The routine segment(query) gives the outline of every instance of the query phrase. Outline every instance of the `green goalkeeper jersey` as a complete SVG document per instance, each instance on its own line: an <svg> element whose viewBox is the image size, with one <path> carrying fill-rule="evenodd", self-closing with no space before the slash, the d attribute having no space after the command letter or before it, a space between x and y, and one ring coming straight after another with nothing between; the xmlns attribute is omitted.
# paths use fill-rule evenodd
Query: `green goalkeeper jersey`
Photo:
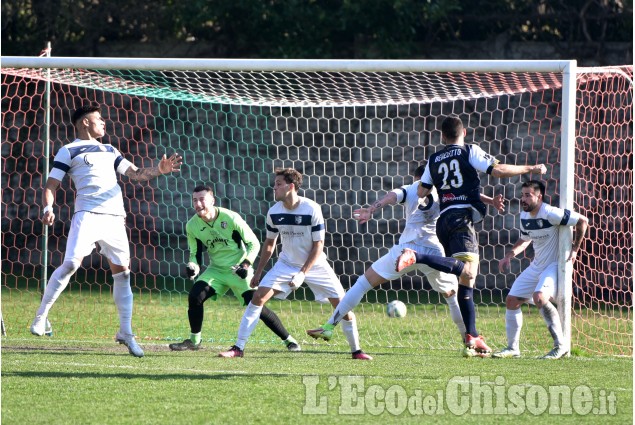
<svg viewBox="0 0 635 425"><path fill-rule="evenodd" d="M190 254L189 261L202 265L202 252L205 247L209 255L209 267L226 270L241 263L246 259L253 265L260 249L260 244L256 236L250 227L239 214L221 207L214 207L217 213L215 219L209 222L205 221L197 215L193 216L186 224L186 231Z"/></svg>

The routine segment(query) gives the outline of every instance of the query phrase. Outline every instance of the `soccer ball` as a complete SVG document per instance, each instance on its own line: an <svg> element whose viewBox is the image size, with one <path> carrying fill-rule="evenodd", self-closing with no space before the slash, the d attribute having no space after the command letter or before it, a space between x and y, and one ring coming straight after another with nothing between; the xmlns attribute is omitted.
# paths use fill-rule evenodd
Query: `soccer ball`
<svg viewBox="0 0 635 425"><path fill-rule="evenodd" d="M393 318L398 318L405 317L407 313L407 309L406 305L402 302L398 300L393 300L387 304L386 309L386 313L388 317Z"/></svg>

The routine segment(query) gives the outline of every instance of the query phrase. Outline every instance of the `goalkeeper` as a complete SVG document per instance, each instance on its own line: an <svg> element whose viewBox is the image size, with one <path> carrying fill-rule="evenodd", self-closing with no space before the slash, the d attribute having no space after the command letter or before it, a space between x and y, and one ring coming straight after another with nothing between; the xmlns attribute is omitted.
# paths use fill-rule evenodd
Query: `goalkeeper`
<svg viewBox="0 0 635 425"><path fill-rule="evenodd" d="M252 264L260 248L260 243L250 227L237 213L224 208L214 206L215 201L213 190L210 186L196 186L193 192L193 204L196 214L186 224L187 239L190 253L186 271L189 278L195 282L189 293L188 300L188 316L191 333L190 338L180 343L169 344L169 348L174 351L196 350L200 348L204 309L203 304L208 299L215 300L230 290L237 298L242 297L244 305L248 305L253 297L254 290L250 288L249 282L253 274ZM297 342L287 331L276 314L265 306L259 317L285 344L289 351L300 351L301 349ZM203 249L207 249L210 265L203 273L199 275Z"/></svg>

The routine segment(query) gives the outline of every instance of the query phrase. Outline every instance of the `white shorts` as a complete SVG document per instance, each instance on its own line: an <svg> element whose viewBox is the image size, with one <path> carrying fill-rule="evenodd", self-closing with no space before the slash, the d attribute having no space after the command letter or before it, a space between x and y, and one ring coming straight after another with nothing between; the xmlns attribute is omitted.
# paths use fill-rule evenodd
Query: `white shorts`
<svg viewBox="0 0 635 425"><path fill-rule="evenodd" d="M313 293L316 301L321 302L327 302L327 298L334 298L339 299L343 298L345 292L340 282L332 268L325 260L314 264L306 275L304 281ZM300 266L291 265L282 261L278 260L269 272L264 276L259 285L261 287L268 287L280 292L273 297L278 299L285 299L294 289L289 286L292 277L300 271Z"/></svg>
<svg viewBox="0 0 635 425"><path fill-rule="evenodd" d="M441 248L435 248L428 246L424 246L413 243L406 243L393 246L388 253L377 260L371 266L375 272L388 281L396 279L407 273L416 270L421 271L426 277L432 288L439 293L447 293L453 291L458 292L458 280L455 275L441 272L424 264L415 264L399 272L395 272L395 265L398 257L404 248L409 248L421 254L445 256Z"/></svg>
<svg viewBox="0 0 635 425"><path fill-rule="evenodd" d="M535 267L532 262L518 277L514 282L510 291L509 295L519 298L527 299L533 304L533 292L540 292L546 295L551 299L555 296L557 290L558 268L557 262L553 262L543 268Z"/></svg>
<svg viewBox="0 0 635 425"><path fill-rule="evenodd" d="M129 266L130 260L130 253L128 237L125 226L125 217L81 211L74 214L69 232L66 246L65 259L76 259L81 260L95 249L95 243L99 243L100 253L110 260L113 263L122 266Z"/></svg>

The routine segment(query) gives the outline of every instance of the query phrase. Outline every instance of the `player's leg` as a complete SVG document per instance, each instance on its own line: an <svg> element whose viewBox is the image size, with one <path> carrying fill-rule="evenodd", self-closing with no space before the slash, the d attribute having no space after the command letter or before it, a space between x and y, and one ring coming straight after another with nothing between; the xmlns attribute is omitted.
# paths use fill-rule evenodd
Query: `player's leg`
<svg viewBox="0 0 635 425"><path fill-rule="evenodd" d="M440 255L434 255L419 253L412 249L405 248L395 262L395 270L399 272L416 263L426 265L436 270L446 273L452 274L465 279L472 279L475 275L471 273L470 269L466 267L465 263L454 258Z"/></svg>
<svg viewBox="0 0 635 425"><path fill-rule="evenodd" d="M68 284L71 278L81 265L82 259L94 249L97 238L93 231L93 227L85 224L86 222L88 213L82 212L78 212L73 217L70 230L68 236L64 259L63 263L54 271L49 279L40 304L30 329L31 333L37 336L43 336L46 330L47 317L50 310L60 295Z"/></svg>
<svg viewBox="0 0 635 425"><path fill-rule="evenodd" d="M188 317L191 333L189 338L180 343L169 344L169 348L174 351L199 350L202 338L202 326L204 318L204 302L210 298L216 299L218 295L215 289L211 284L214 280L206 278L205 273L194 283L188 295Z"/></svg>
<svg viewBox="0 0 635 425"><path fill-rule="evenodd" d="M459 279L457 298L466 329L465 340L467 351L474 350L481 355L487 355L492 352L476 329L476 318L473 291L476 277L478 273L479 255L478 240L473 225L471 208L465 209L452 209L442 214L437 222L437 234L443 245L446 254L465 263L463 272Z"/></svg>
<svg viewBox="0 0 635 425"><path fill-rule="evenodd" d="M273 296L284 298L293 291L288 285L291 280L293 275L299 271L299 267L292 267L278 261L270 271L263 278L246 308L240 323L236 344L231 347L227 351L219 353L219 357L243 357L243 351L249 337L255 328L260 317L264 304Z"/></svg>
<svg viewBox="0 0 635 425"><path fill-rule="evenodd" d="M505 325L507 341L507 345L504 349L493 354L492 356L498 358L516 358L521 356L520 347L520 336L523 324L523 316L521 306L529 300L535 290L537 282L539 278L539 272L531 265L522 272L514 282L510 291L505 300L506 304Z"/></svg>
<svg viewBox="0 0 635 425"><path fill-rule="evenodd" d="M93 225L100 224L99 252L107 258L109 263L113 280L113 298L118 311L120 330L116 333L115 340L121 344L127 346L130 354L136 357L144 357L144 352L136 342L132 327L133 297L130 282L130 271L129 267L130 259L129 243L125 226L125 217L93 215Z"/></svg>
<svg viewBox="0 0 635 425"><path fill-rule="evenodd" d="M542 358L547 359L558 359L567 355L569 350L565 343L559 314L552 302L556 292L557 280L557 264L552 262L543 272L540 276L539 282L533 295L533 299L541 314L554 341L554 348Z"/></svg>
<svg viewBox="0 0 635 425"><path fill-rule="evenodd" d="M267 307L263 306L260 316L260 320L285 343L286 346L289 351L296 352L301 351L301 348L296 340L290 334L282 323L278 315ZM250 289L241 294L245 305L248 305L252 299L255 291Z"/></svg>
<svg viewBox="0 0 635 425"><path fill-rule="evenodd" d="M463 341L465 337L466 329L458 302L457 298L458 282L456 276L447 273L443 273L428 266L423 265L419 268L425 275L432 288L443 296L449 308L450 315L452 320L455 324L461 336L461 340Z"/></svg>
<svg viewBox="0 0 635 425"><path fill-rule="evenodd" d="M398 273L394 271L392 266L395 260L395 257L400 251L398 247L393 247L390 252L380 258L367 269L363 275L359 276L355 283L345 294L343 298L339 301L332 314L325 324L319 328L307 330L307 334L315 339L320 338L329 341L332 337L334 327L338 325L345 315L356 307L361 301L364 295L371 289L379 286L389 280L385 276L392 278L397 277L408 272L409 269Z"/></svg>

